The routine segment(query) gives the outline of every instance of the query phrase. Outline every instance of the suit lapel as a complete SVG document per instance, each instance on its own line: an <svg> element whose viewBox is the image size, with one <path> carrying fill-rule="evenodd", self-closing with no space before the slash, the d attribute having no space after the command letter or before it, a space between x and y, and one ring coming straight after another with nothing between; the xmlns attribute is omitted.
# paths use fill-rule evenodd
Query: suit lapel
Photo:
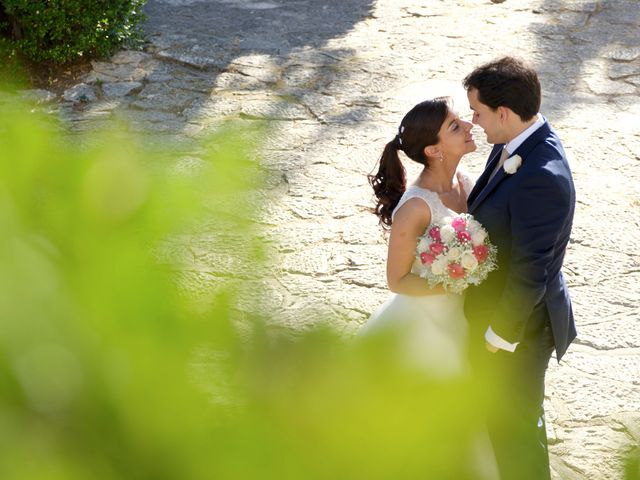
<svg viewBox="0 0 640 480"><path fill-rule="evenodd" d="M477 207L495 188L507 175L504 168L500 168L486 186L481 190L468 209L469 213L473 213L473 212ZM493 167L488 171L492 172L495 167L496 162L494 162Z"/></svg>
<svg viewBox="0 0 640 480"><path fill-rule="evenodd" d="M500 158L500 154L505 144L496 144L493 148L489 156L489 159L483 172L478 179L468 197L468 205L472 205L474 201L485 187L490 176Z"/></svg>
<svg viewBox="0 0 640 480"><path fill-rule="evenodd" d="M503 180L508 176L503 168L499 169L493 178L487 183L488 178L495 167L500 155L493 152L494 156L489 163L473 189L474 197L469 197L469 206L468 210L471 214L478 206L499 184ZM518 155L522 158L523 163L527 161L527 157L530 151L539 143L549 136L551 132L548 122L545 119L545 123L521 144L511 156Z"/></svg>

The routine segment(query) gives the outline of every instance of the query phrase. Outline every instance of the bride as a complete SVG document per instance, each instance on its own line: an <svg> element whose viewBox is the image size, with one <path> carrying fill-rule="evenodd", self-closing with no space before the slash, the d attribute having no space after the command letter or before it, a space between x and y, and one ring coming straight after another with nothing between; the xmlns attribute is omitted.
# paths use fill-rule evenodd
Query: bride
<svg viewBox="0 0 640 480"><path fill-rule="evenodd" d="M361 330L359 335L372 335L376 333L392 333L399 342L397 353L413 367L418 367L433 379L449 379L467 374L467 323L463 310L463 295L448 293L441 287L430 288L426 280L416 275L420 270L420 262L416 258L417 237L421 236L429 225L446 217L467 212L467 198L473 186L471 179L457 169L462 156L476 150L471 130L472 124L459 118L452 109L450 99L445 96L417 104L405 115L395 138L385 146L377 174L368 177L377 198L375 212L383 226L390 229L387 263L387 282L392 295L371 317ZM485 431L478 431L468 459L477 479L494 480L498 477L492 450ZM399 150L423 167L415 181L407 187L404 168L398 154Z"/></svg>
<svg viewBox="0 0 640 480"><path fill-rule="evenodd" d="M384 147L377 174L368 176L378 201L374 210L384 228L390 228L387 263L387 282L392 295L372 316L359 333L367 335L377 332L394 332L401 343L398 354L436 378L447 378L464 373L466 362L466 338L467 324L463 311L463 296L456 294L449 294L441 287L430 288L426 280L418 276L419 262L416 258L417 239L431 223L467 210L467 198L473 185L469 177L456 169L462 156L476 150L471 130L472 124L459 118L452 109L450 99L446 97L440 97L417 104L405 115L395 138ZM422 171L412 184L406 186L405 170L399 157L398 151L403 151L407 157L423 166Z"/></svg>

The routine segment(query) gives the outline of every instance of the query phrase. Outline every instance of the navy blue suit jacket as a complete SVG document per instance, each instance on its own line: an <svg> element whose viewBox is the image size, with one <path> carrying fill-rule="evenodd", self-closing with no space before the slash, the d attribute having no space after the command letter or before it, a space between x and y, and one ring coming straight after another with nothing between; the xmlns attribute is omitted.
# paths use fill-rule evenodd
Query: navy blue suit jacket
<svg viewBox="0 0 640 480"><path fill-rule="evenodd" d="M572 226L575 203L575 190L567 158L558 136L545 119L544 124L520 145L512 155L520 155L523 165L513 174L507 174L502 167L487 184L488 179L498 161L503 144L494 145L486 167L468 198L468 211L487 229L491 242L498 248L498 269L489 274L488 278L478 286L468 288L465 300L465 312L473 331L483 334L489 324L495 333L511 343L525 341L530 332L538 332L542 325L551 323L558 362L576 335L576 331L571 304L561 269Z"/></svg>

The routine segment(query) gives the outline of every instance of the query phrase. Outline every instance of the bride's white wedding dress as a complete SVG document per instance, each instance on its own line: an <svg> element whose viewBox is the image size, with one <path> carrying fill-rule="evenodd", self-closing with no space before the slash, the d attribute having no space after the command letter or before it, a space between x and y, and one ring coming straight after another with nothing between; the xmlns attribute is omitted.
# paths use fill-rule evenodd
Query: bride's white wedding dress
<svg viewBox="0 0 640 480"><path fill-rule="evenodd" d="M369 335L386 332L393 334L398 341L397 354L413 367L418 367L433 379L450 379L467 373L467 321L463 312L464 294L449 294L422 296L410 296L399 294L391 294L384 304L375 312L359 331L359 335ZM468 460L478 480L499 480L492 449L486 432L479 429ZM444 217L456 215L456 212L445 206L436 193L416 186L409 186L395 208L391 218L409 199L420 198L430 207L432 222L441 221ZM458 172L458 179L461 183L467 198L473 187L473 183L467 175ZM411 272L419 274L420 268L417 258Z"/></svg>
<svg viewBox="0 0 640 480"><path fill-rule="evenodd" d="M360 331L359 336L388 331L400 342L397 353L411 364L425 370L427 374L435 378L447 378L463 374L467 367L467 323L463 310L463 294L448 294L421 296L410 296L392 293L385 303L373 314ZM416 186L409 186L394 209L392 216L411 198L420 198L430 207L432 222L437 222L448 216L452 216L457 213L445 206L435 192ZM458 178L467 196L473 187L473 183L466 175L458 174ZM419 272L419 259L412 269L413 274Z"/></svg>

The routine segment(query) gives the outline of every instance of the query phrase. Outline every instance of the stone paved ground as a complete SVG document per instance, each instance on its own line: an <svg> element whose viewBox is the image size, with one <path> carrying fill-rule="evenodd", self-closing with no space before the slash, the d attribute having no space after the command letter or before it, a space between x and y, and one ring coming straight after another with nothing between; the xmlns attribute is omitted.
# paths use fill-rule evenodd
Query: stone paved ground
<svg viewBox="0 0 640 480"><path fill-rule="evenodd" d="M445 93L453 95L462 114L468 109L459 82L474 66L502 54L517 54L533 62L541 76L544 98L542 110L562 137L574 171L578 194L576 220L565 269L571 289L580 335L561 364L549 367L547 400L553 469L555 479L607 479L620 477L620 446L640 443L640 308L638 303L640 278L640 43L640 3L636 0L510 0L496 5L487 0L331 0L322 2L311 0L149 0L146 28L150 43L144 52L122 52L108 62L97 62L84 83L67 92L57 108L75 132L106 126L117 112L126 114L138 131L159 135L183 152L182 168L198 167L197 139L231 117L249 125L264 118L272 121L263 153L268 185L260 195L268 202L263 220L266 237L275 242L270 251L273 269L261 284L268 289L272 309L285 324L299 329L329 315L344 332L353 332L385 298L385 239L370 212L371 194L365 177L374 167L384 143L392 138L403 113L423 98ZM216 245L234 238L213 225L175 249L185 248L189 264L184 273L185 285L199 292L215 288L218 276L233 273L233 267L216 253ZM467 170L478 176L488 150L481 131L475 132L479 150L465 159ZM35 92L45 103L47 94Z"/></svg>

